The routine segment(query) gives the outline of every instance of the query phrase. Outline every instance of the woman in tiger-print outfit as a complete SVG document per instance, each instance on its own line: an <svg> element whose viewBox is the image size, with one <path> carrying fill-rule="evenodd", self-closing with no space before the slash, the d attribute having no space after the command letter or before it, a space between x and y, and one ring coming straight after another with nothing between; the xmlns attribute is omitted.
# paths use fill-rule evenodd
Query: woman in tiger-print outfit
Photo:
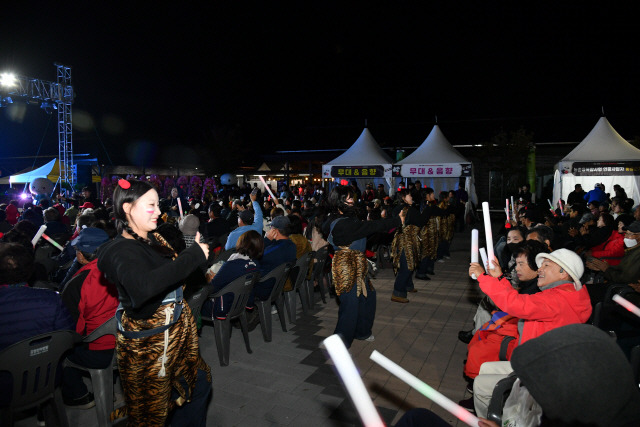
<svg viewBox="0 0 640 427"><path fill-rule="evenodd" d="M414 269L417 268L420 262L420 241L419 236L420 230L423 224L421 220L420 212L413 204L413 198L411 192L406 189L402 189L397 193L398 203L393 212L393 216L397 216L403 211L406 217L403 226L396 230L394 238L391 247L391 255L393 262L394 272L396 275L391 301L402 303L408 303L407 292L416 292L412 278Z"/></svg>
<svg viewBox="0 0 640 427"><path fill-rule="evenodd" d="M209 250L207 244L195 244L178 255L158 233L154 233L160 213L157 192L149 183L135 180L120 180L114 194L114 213L120 236L100 247L98 267L118 288L120 303L116 316L118 320L117 353L119 370L125 395L125 407L115 411L112 418L128 415L128 426L162 426L170 422L172 426L206 426L207 399L211 391L211 371L200 355L196 326L190 308L182 299L182 280L200 265L206 262Z"/></svg>
<svg viewBox="0 0 640 427"><path fill-rule="evenodd" d="M337 186L330 194L328 200L332 212L323 226L323 233L336 252L332 261L332 276L336 294L340 301L337 324L334 333L340 335L346 346L350 347L354 339L373 341L372 327L375 316L376 304L376 294L368 277L368 264L364 254L367 236L396 227L400 227L404 220L404 212L395 218L372 221L362 221L358 219L358 209L355 204L355 192L351 186Z"/></svg>

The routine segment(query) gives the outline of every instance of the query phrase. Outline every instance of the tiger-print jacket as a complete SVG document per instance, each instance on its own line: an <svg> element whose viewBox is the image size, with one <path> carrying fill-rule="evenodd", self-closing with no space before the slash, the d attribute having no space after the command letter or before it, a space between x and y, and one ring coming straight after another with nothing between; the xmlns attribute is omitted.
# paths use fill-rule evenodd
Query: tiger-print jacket
<svg viewBox="0 0 640 427"><path fill-rule="evenodd" d="M394 272L396 275L400 267L400 259L403 251L404 251L409 271L413 271L418 265L420 261L420 228L414 225L407 225L409 226L404 226L397 230L391 245L391 255L393 263Z"/></svg>

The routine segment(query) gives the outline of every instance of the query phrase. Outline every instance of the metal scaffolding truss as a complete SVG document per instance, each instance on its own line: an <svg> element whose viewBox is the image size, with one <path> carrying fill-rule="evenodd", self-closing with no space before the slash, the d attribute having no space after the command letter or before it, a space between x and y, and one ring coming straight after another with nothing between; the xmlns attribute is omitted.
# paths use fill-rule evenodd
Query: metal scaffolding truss
<svg viewBox="0 0 640 427"><path fill-rule="evenodd" d="M58 134L60 181L68 184L73 188L77 180L77 172L74 166L73 159L72 126L72 117L73 89L71 82L71 67L66 66L56 63L57 73L57 82L53 82L16 75L15 80L10 88L2 90L1 100L4 105L20 100L39 103L47 112L57 108L58 116Z"/></svg>
<svg viewBox="0 0 640 427"><path fill-rule="evenodd" d="M55 64L57 68L57 84L59 91L60 97L56 99L58 114L58 132L59 154L60 177L61 181L68 184L74 189L77 179L77 171L74 167L73 160L72 125L72 114L73 88L71 84L71 68L60 64Z"/></svg>

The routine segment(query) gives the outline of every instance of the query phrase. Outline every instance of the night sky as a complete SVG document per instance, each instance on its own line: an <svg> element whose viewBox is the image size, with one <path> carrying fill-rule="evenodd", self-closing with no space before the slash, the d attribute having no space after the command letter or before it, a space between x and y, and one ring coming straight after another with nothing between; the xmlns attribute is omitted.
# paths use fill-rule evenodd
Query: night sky
<svg viewBox="0 0 640 427"><path fill-rule="evenodd" d="M110 2L98 7L94 2L13 2L4 6L0 30L0 69L55 82L54 61L73 66L75 153L90 153L105 164L163 164L199 162L222 164L231 151L246 157L278 150L346 148L358 137L367 118L369 127L381 146L417 146L427 137L436 117L445 135L453 144L482 143L500 131L523 128L534 133L535 142L579 141L591 130L603 110L623 138L631 139L640 135L637 12L632 3L617 6L600 2L556 2L525 7L516 2L392 2L385 8L374 2L279 2L226 2L205 7L130 1L126 3ZM0 110L0 157L35 155L42 140L41 154L57 154L56 117L30 106L21 120L12 120Z"/></svg>

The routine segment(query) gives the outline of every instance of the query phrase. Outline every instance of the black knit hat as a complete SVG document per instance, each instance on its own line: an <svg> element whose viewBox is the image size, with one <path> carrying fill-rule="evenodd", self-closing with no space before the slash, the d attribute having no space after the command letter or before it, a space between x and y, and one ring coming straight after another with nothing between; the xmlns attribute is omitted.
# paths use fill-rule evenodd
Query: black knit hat
<svg viewBox="0 0 640 427"><path fill-rule="evenodd" d="M524 386L541 406L547 418L568 423L580 423L599 426L640 426L640 392L634 383L632 369L627 359L612 337L592 325L574 324L552 330L519 346L514 350L511 360L512 367Z"/></svg>

